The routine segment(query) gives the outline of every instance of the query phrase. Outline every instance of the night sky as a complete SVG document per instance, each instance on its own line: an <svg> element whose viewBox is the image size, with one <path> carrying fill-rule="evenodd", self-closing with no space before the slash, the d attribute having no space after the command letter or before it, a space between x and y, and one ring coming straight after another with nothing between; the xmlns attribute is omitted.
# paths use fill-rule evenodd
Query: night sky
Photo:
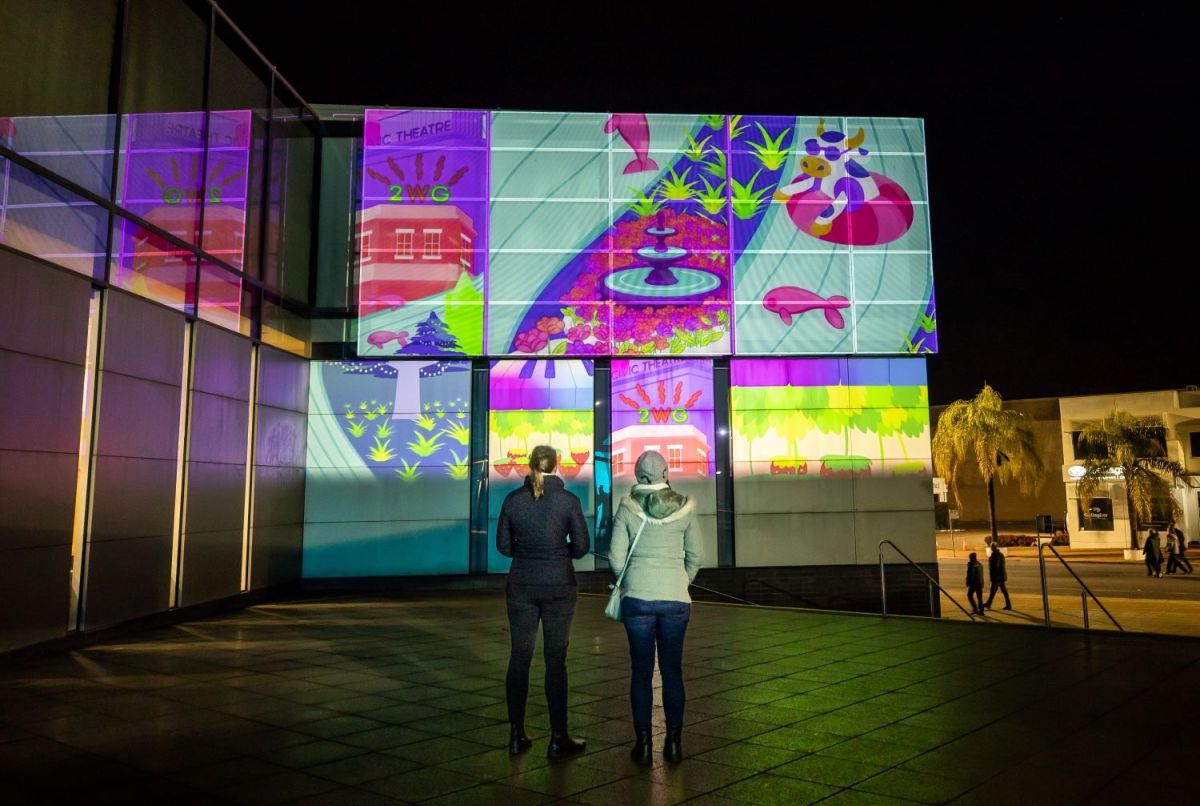
<svg viewBox="0 0 1200 806"><path fill-rule="evenodd" d="M1197 97L1185 27L1162 6L1124 7L1123 16L1103 23L1067 15L1033 13L1007 19L884 19L857 3L734 5L722 16L695 2L668 13L651 4L562 4L553 11L526 12L514 3L483 10L448 4L330 2L299 28L279 25L280 5L249 0L222 0L221 6L310 103L587 111L861 115L925 117L940 352L929 360L931 401L939 404L975 393L985 380L1008 398L1101 393L1200 385L1200 281L1191 219L1200 183L1187 119Z"/></svg>

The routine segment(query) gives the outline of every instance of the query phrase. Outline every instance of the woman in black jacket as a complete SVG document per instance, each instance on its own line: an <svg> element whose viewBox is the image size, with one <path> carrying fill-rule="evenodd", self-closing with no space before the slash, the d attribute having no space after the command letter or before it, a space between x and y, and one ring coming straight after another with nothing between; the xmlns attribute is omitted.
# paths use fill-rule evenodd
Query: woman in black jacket
<svg viewBox="0 0 1200 806"><path fill-rule="evenodd" d="M506 693L510 726L510 753L517 754L532 746L525 731L524 720L530 668L537 635L538 621L542 621L546 672L545 687L551 724L551 736L547 752L551 757L582 752L586 743L572 739L567 732L567 682L566 655L577 594L572 559L579 559L589 551L590 540L579 498L566 490L563 481L554 474L558 454L551 446L536 446L529 459L530 472L523 486L507 495L500 512L496 538L498 552L513 559L507 582L506 595L511 637L511 651L506 680Z"/></svg>

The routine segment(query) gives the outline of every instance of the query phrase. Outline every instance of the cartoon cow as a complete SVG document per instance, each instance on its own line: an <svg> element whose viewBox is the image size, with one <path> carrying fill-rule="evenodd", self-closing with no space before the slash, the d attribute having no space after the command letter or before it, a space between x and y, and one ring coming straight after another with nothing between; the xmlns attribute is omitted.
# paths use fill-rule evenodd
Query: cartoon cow
<svg viewBox="0 0 1200 806"><path fill-rule="evenodd" d="M804 153L799 160L800 174L789 184L778 189L774 198L788 202L789 210L797 226L820 239L845 244L870 245L892 241L903 235L913 223L911 201L900 186L883 175L871 172L863 165L868 161L870 152L862 147L866 134L861 127L850 137L839 131L826 129L823 120L818 125L815 137L804 141Z"/></svg>

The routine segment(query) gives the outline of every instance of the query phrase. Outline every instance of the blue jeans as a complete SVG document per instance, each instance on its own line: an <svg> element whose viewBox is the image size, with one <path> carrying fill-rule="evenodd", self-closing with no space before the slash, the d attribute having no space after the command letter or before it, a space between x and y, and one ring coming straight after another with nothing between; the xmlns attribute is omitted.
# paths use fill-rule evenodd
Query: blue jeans
<svg viewBox="0 0 1200 806"><path fill-rule="evenodd" d="M685 693L682 672L683 645L690 614L690 603L675 601L648 601L626 597L622 601L622 620L626 629L630 647L631 667L630 697L635 730L651 729L653 698L653 675L656 651L663 684L663 701L667 727L682 728L684 715Z"/></svg>

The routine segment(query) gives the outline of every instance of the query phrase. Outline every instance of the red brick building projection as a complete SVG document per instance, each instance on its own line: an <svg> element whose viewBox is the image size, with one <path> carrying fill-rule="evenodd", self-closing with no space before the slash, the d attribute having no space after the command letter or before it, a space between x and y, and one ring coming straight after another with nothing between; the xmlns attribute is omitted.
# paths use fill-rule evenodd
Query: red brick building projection
<svg viewBox="0 0 1200 806"><path fill-rule="evenodd" d="M478 274L474 259L477 234L470 217L454 205L400 205L378 204L364 211L361 232L360 315L399 307L410 301L437 295L453 289L464 273Z"/></svg>
<svg viewBox="0 0 1200 806"><path fill-rule="evenodd" d="M672 423L667 425L630 425L613 433L612 472L614 479L632 480L636 460L643 452L651 450L659 452L667 461L672 478L708 476L711 448L705 434L695 425Z"/></svg>

